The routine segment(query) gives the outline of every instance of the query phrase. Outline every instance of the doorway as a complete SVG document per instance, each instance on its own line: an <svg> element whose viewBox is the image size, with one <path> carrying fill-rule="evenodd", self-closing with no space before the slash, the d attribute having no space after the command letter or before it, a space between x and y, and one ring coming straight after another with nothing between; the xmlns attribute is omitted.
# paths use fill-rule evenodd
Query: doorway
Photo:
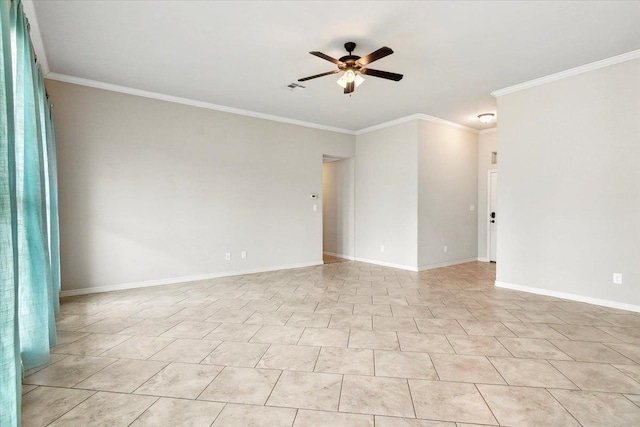
<svg viewBox="0 0 640 427"><path fill-rule="evenodd" d="M497 230L498 226L497 203L497 170L490 170L488 173L488 233L487 233L489 261L492 262L497 262Z"/></svg>
<svg viewBox="0 0 640 427"><path fill-rule="evenodd" d="M322 212L323 216L322 225L322 245L323 259L325 263L340 262L354 258L354 246L355 242L354 235L354 160L323 156L323 173Z"/></svg>

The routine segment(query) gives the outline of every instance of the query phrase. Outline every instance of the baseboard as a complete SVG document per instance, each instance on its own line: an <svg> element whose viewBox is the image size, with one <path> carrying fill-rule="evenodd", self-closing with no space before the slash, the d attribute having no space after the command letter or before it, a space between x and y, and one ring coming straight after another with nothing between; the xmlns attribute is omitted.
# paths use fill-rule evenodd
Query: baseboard
<svg viewBox="0 0 640 427"><path fill-rule="evenodd" d="M86 288L66 290L60 291L60 297L66 297L105 292L131 289L173 284L226 277L267 272L273 271L308 267L313 266L323 265L323 262L319 262L301 263L254 269L240 270L206 274L164 279L160 279L145 281Z"/></svg>
<svg viewBox="0 0 640 427"><path fill-rule="evenodd" d="M413 271L418 271L418 268L414 266L409 266L392 263L376 260L358 257L354 257L355 261L367 263L377 265L394 268L399 269Z"/></svg>
<svg viewBox="0 0 640 427"><path fill-rule="evenodd" d="M487 262L487 263L491 261L487 258L482 257L478 257L477 260L477 261L482 262Z"/></svg>
<svg viewBox="0 0 640 427"><path fill-rule="evenodd" d="M342 258L349 260L355 260L355 257L350 255L341 254L330 252L326 252L326 251L322 253L325 255L327 255Z"/></svg>
<svg viewBox="0 0 640 427"><path fill-rule="evenodd" d="M470 262L478 261L478 258L474 257L475 258L469 258L451 261L443 262L442 263L428 264L423 266L419 266L418 271L422 271L427 270L444 267L467 263Z"/></svg>
<svg viewBox="0 0 640 427"><path fill-rule="evenodd" d="M640 306L613 301L572 294L544 289L512 284L510 283L495 281L495 285L496 287L542 295L565 299L580 302L612 308L636 312L640 312Z"/></svg>

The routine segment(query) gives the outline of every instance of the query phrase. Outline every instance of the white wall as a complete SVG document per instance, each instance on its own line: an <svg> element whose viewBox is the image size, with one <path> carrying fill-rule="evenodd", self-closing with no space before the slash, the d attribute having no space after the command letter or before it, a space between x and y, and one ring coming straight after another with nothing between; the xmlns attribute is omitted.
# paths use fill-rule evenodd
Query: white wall
<svg viewBox="0 0 640 427"><path fill-rule="evenodd" d="M502 96L497 99L500 124L498 136L500 167L498 201L501 216L498 243L497 281L614 302L634 305L640 310L640 62L636 59ZM623 273L623 285L612 285L613 272Z"/></svg>
<svg viewBox="0 0 640 427"><path fill-rule="evenodd" d="M323 163L323 192L322 196L323 216L323 251L332 254L352 259L355 255L354 224L355 219L354 204L354 159L349 159Z"/></svg>
<svg viewBox="0 0 640 427"><path fill-rule="evenodd" d="M478 190L478 133L420 119L418 123L418 161L419 178L418 191L418 260L420 269L424 269L477 259L477 211L470 211L470 205L477 206ZM446 245L448 252L443 252Z"/></svg>
<svg viewBox="0 0 640 427"><path fill-rule="evenodd" d="M418 182L417 141L418 123L414 120L356 136L355 176L356 252L357 258L395 265L413 269L417 269L417 186ZM384 253L379 249L382 244L385 248Z"/></svg>
<svg viewBox="0 0 640 427"><path fill-rule="evenodd" d="M322 193L322 156L354 157L354 136L346 135L51 81L47 81L47 88L53 99L58 148L61 237L62 285L65 290L189 276L317 263L322 263L322 210L313 211L310 193ZM232 252L232 261L225 261L224 252ZM241 250L247 250L248 259L240 259Z"/></svg>
<svg viewBox="0 0 640 427"><path fill-rule="evenodd" d="M478 151L478 204L477 208L478 226L478 246L477 250L479 259L485 261L489 261L489 255L487 251L488 229L488 172L491 170L498 170L498 164L492 164L492 152L497 152L497 137L496 128L488 132L486 131L479 134Z"/></svg>

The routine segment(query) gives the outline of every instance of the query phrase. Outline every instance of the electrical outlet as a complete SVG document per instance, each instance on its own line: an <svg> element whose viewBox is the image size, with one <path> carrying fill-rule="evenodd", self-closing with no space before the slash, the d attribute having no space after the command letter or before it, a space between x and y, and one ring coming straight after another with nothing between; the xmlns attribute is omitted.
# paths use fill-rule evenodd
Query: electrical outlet
<svg viewBox="0 0 640 427"><path fill-rule="evenodd" d="M445 245L444 248L444 252L447 253L448 251L448 246Z"/></svg>
<svg viewBox="0 0 640 427"><path fill-rule="evenodd" d="M241 257L242 259L246 259L247 257L247 253L246 251L242 251L241 253Z"/></svg>
<svg viewBox="0 0 640 427"><path fill-rule="evenodd" d="M226 252L225 255L225 259L226 261L230 261L231 259L231 254L230 252Z"/></svg>
<svg viewBox="0 0 640 427"><path fill-rule="evenodd" d="M623 282L622 273L613 273L613 283L616 284L622 284Z"/></svg>
<svg viewBox="0 0 640 427"><path fill-rule="evenodd" d="M385 248L385 246L383 245L380 246L380 251L383 252L384 252Z"/></svg>
<svg viewBox="0 0 640 427"><path fill-rule="evenodd" d="M470 211L475 211L475 205L470 205Z"/></svg>

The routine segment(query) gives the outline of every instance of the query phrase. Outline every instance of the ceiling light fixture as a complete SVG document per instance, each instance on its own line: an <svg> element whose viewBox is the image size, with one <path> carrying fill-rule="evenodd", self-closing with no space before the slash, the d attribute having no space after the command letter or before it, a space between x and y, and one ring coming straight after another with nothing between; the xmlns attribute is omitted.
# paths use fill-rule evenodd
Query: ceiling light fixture
<svg viewBox="0 0 640 427"><path fill-rule="evenodd" d="M343 88L346 88L348 83L354 82L356 87L357 87L366 80L359 74L350 69L349 68L337 82L337 84Z"/></svg>
<svg viewBox="0 0 640 427"><path fill-rule="evenodd" d="M483 113L478 116L478 119L483 123L489 123L493 121L495 117L495 114L491 113Z"/></svg>

